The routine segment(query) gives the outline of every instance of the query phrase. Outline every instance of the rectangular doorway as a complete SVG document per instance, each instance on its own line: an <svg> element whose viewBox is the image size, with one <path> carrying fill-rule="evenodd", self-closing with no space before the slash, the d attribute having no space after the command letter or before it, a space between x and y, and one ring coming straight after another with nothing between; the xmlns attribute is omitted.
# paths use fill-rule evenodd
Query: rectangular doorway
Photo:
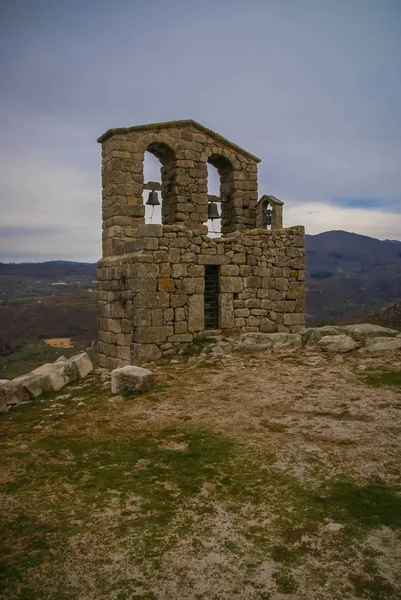
<svg viewBox="0 0 401 600"><path fill-rule="evenodd" d="M205 265L205 283L204 306L204 324L205 329L219 329L219 305L218 301L219 279L218 265Z"/></svg>

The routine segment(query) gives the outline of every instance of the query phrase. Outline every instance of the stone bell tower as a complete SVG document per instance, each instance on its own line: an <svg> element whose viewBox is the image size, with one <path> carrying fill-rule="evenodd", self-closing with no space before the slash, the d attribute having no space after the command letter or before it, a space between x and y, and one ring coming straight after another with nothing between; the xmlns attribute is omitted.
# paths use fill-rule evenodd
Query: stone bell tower
<svg viewBox="0 0 401 600"><path fill-rule="evenodd" d="M250 331L297 331L304 327L305 261L304 230L301 226L282 229L282 202L273 196L264 196L258 201L257 166L259 159L216 133L191 120L184 120L109 130L97 140L102 144L103 230L103 256L98 265L99 306L97 348L101 365L109 368L155 360L175 353L199 336ZM162 200L162 225L145 224L144 189L160 191ZM161 184L143 181L144 151L152 152L161 162ZM221 207L221 237L209 237L207 225L211 204L217 201ZM216 167L220 177L220 197L208 196L207 162Z"/></svg>

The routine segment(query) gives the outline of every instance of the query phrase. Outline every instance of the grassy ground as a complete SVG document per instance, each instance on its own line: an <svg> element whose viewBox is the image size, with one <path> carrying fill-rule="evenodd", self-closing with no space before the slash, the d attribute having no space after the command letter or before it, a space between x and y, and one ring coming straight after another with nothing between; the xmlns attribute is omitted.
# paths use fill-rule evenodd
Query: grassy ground
<svg viewBox="0 0 401 600"><path fill-rule="evenodd" d="M0 538L3 542L2 597L10 599L206 599L348 599L395 600L401 598L401 541L400 420L401 398L399 379L371 380L380 373L401 372L400 358L362 360L350 356L340 366L321 354L306 353L232 357L196 359L196 351L177 362L156 366L157 386L143 397L113 397L98 372L81 383L0 416L3 464Z"/></svg>
<svg viewBox="0 0 401 600"><path fill-rule="evenodd" d="M81 340L74 340L72 348L54 348L42 341L33 341L25 343L19 350L6 356L0 356L0 379L10 379L27 373L47 362L53 362L62 355L68 358L76 354L86 350L86 342Z"/></svg>

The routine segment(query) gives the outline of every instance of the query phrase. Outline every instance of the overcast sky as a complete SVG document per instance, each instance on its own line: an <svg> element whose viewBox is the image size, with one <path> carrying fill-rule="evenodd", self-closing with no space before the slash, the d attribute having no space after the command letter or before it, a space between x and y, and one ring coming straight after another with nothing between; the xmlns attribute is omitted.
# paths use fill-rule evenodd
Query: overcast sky
<svg viewBox="0 0 401 600"><path fill-rule="evenodd" d="M285 225L305 224L308 234L339 228L379 238L401 239L401 0L1 0L0 15L0 261L65 259L94 261L100 258L101 217L100 148L95 139L109 128L191 117L263 159L259 166L259 194L272 194L285 201ZM155 167L149 162L148 173Z"/></svg>

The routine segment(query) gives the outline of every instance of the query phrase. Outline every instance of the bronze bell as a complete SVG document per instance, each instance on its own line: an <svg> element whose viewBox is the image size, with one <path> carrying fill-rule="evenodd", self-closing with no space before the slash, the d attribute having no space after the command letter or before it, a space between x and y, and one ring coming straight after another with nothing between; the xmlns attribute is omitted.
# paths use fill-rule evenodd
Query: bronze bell
<svg viewBox="0 0 401 600"><path fill-rule="evenodd" d="M211 220L217 219L220 218L217 205L215 202L211 201L208 205L208 219Z"/></svg>
<svg viewBox="0 0 401 600"><path fill-rule="evenodd" d="M146 205L151 206L158 206L160 205L160 201L159 201L157 192L153 190L151 191L150 191L148 199L146 203Z"/></svg>

